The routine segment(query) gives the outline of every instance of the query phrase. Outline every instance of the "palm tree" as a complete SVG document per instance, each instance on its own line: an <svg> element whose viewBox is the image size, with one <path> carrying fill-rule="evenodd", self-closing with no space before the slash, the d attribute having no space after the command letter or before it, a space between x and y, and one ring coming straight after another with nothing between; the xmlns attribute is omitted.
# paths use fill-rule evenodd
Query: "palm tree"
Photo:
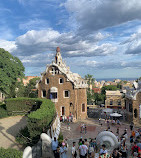
<svg viewBox="0 0 141 158"><path fill-rule="evenodd" d="M93 84L94 84L95 78L93 78L93 75L88 74L86 75L85 76L85 80L87 80L88 86L89 90L90 89L90 85Z"/></svg>

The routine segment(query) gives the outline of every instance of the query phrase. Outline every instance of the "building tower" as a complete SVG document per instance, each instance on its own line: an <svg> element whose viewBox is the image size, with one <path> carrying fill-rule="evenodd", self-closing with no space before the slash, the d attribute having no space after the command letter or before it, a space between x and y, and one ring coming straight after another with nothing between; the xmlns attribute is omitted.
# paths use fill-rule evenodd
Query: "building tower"
<svg viewBox="0 0 141 158"><path fill-rule="evenodd" d="M60 51L60 48L58 46L56 50L55 62L56 64L61 65L62 65L62 59Z"/></svg>

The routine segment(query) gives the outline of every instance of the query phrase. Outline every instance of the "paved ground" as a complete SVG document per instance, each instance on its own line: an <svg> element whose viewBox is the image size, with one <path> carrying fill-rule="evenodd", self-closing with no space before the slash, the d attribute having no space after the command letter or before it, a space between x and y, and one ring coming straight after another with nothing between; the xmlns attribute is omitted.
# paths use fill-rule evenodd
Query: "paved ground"
<svg viewBox="0 0 141 158"><path fill-rule="evenodd" d="M17 149L22 150L22 146L16 143L15 138L15 137L17 134L19 130L20 129L26 125L26 118L23 116L15 116L11 117L0 119L0 147L9 148L13 148Z"/></svg>
<svg viewBox="0 0 141 158"><path fill-rule="evenodd" d="M62 123L61 126L61 128L64 138L67 138L68 139L69 149L68 154L68 158L72 157L71 156L71 149L72 143L73 141L78 142L78 138L79 140L82 136L83 139L87 138L89 142L90 139L88 138L95 138L98 134L99 133L107 128L107 122L106 124L104 120L102 120L102 126L100 125L99 124L98 120L90 119L88 119L83 121L87 126L87 131L86 135L85 133L80 133L80 126L82 123L83 122L72 123L68 126L66 123ZM119 133L120 137L123 133L125 129L127 129L128 137L130 137L131 132L129 128L129 124L122 124L121 126L117 125L110 125L110 130L116 135L117 126L118 127L120 127ZM128 138L127 145L131 144L130 143Z"/></svg>

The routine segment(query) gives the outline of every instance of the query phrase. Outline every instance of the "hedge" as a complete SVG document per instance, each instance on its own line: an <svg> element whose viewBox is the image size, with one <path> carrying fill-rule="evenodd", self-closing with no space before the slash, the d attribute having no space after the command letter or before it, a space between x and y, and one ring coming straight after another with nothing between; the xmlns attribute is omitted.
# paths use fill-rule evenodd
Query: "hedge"
<svg viewBox="0 0 141 158"><path fill-rule="evenodd" d="M6 109L6 105L5 104L1 104L0 107L0 118L3 118L8 116L7 110Z"/></svg>
<svg viewBox="0 0 141 158"><path fill-rule="evenodd" d="M55 116L56 112L54 103L50 100L44 99L36 99L41 102L42 102L41 106L39 107L41 108L33 112L28 115L28 120L27 118L28 123L27 125L29 133L30 133L30 137L31 139L33 138L38 140L40 136L40 135L43 131L44 130L48 128L52 122Z"/></svg>
<svg viewBox="0 0 141 158"><path fill-rule="evenodd" d="M40 108L40 106L42 102L40 102L37 100L33 98L9 98L11 99L6 99L6 107L9 115L12 115L25 114L31 111L35 111L36 109Z"/></svg>
<svg viewBox="0 0 141 158"><path fill-rule="evenodd" d="M7 148L9 149L0 148L0 158L22 158L23 153L22 152L15 149Z"/></svg>
<svg viewBox="0 0 141 158"><path fill-rule="evenodd" d="M27 122L28 131L33 142L32 142L33 144L37 143L40 138L40 134L49 127L53 120L56 114L55 106L53 102L52 101L47 99L31 98L13 98L11 99L7 99L6 102L6 106L9 114L13 113L13 111L20 111L24 113L26 110L26 112L28 111L30 112L31 110L31 113L27 115Z"/></svg>

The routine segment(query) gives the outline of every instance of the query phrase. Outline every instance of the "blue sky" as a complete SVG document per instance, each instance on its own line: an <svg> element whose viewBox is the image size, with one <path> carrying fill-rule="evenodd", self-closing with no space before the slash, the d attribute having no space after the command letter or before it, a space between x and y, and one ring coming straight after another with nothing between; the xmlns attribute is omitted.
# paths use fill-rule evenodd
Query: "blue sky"
<svg viewBox="0 0 141 158"><path fill-rule="evenodd" d="M72 72L78 73L83 77L88 73L93 75L96 78L137 78L141 76L141 1L137 0L120 0L116 1L112 0L48 0L5 0L7 1L0 0L0 47L8 51L12 54L20 58L25 67L25 75L38 75L45 70L47 64L51 63L54 58L56 48L58 45L61 49L62 57L70 68Z"/></svg>

